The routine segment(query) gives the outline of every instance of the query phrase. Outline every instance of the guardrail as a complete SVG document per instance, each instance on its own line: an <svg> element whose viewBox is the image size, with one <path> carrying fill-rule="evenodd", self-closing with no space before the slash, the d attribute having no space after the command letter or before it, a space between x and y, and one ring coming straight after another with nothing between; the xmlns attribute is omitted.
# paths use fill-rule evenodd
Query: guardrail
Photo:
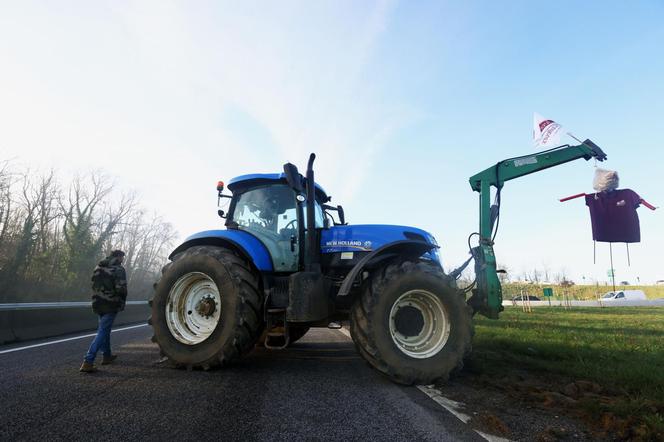
<svg viewBox="0 0 664 442"><path fill-rule="evenodd" d="M22 303L0 304L0 344L43 338L96 329L98 320L98 316L93 313L91 307L91 302L55 302L53 303ZM120 312L113 325L119 325L142 322L146 321L150 314L150 310L147 301L127 301L124 311Z"/></svg>

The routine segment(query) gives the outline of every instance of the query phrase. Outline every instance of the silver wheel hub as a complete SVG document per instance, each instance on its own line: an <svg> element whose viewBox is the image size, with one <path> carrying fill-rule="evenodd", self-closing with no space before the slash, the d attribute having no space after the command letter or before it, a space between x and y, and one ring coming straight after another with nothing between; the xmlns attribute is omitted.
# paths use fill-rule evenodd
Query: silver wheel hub
<svg viewBox="0 0 664 442"><path fill-rule="evenodd" d="M393 341L399 350L411 357L419 359L429 358L440 352L447 342L450 334L450 325L449 316L441 300L432 293L424 290L412 290L401 295L392 306L389 317L389 330Z"/></svg>
<svg viewBox="0 0 664 442"><path fill-rule="evenodd" d="M209 337L216 328L220 319L221 298L217 287L213 280L206 274L198 272L190 272L179 278L170 290L166 307L166 321L171 334L179 341L188 345L194 345L202 342Z"/></svg>

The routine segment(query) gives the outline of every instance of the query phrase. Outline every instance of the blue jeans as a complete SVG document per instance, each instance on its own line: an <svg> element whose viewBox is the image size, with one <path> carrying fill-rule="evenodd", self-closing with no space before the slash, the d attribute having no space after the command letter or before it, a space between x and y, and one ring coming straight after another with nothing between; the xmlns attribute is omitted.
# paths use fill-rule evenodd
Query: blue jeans
<svg viewBox="0 0 664 442"><path fill-rule="evenodd" d="M117 313L108 313L99 316L99 323L97 333L84 359L85 361L90 363L94 362L96 355L101 350L104 356L111 356L110 336L111 332L111 328Z"/></svg>

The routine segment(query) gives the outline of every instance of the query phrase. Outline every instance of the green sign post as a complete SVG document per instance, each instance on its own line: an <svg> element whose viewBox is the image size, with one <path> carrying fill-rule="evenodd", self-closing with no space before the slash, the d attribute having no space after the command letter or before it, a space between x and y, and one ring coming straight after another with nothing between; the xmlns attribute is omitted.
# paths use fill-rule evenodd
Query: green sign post
<svg viewBox="0 0 664 442"><path fill-rule="evenodd" d="M553 289L549 287L545 287L547 288L543 288L543 296L547 298L550 307L551 303L551 298L553 295Z"/></svg>

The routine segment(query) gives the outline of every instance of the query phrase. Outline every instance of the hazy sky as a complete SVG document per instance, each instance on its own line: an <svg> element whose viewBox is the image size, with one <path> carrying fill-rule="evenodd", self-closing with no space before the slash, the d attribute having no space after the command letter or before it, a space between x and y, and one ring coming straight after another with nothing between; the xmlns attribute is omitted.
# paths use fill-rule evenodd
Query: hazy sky
<svg viewBox="0 0 664 442"><path fill-rule="evenodd" d="M83 1L41 2L0 0L0 159L14 158L19 163L42 169L56 167L65 177L78 171L102 167L117 178L122 187L137 189L145 206L159 211L173 223L182 236L223 225L216 214L215 181L246 173L280 171L284 162L295 162L303 170L309 152L317 152L317 180L346 211L349 222L405 224L425 228L437 237L446 269L466 260L466 237L478 227L477 195L468 187L468 177L500 160L533 151L531 133L534 110L561 123L577 136L595 140L610 157L603 166L620 171L622 187L632 188L653 204L664 206L662 131L664 116L664 5L661 1L577 2L323 2ZM578 282L607 279L608 244L598 244L598 262L594 266L589 214L582 200L559 204L558 197L592 190L593 163L581 160L506 184L496 251L499 261L507 265L515 276L534 267L566 272ZM639 208L643 243L630 246L632 266L628 268L624 245L613 246L617 278L647 282L664 278L664 212Z"/></svg>

